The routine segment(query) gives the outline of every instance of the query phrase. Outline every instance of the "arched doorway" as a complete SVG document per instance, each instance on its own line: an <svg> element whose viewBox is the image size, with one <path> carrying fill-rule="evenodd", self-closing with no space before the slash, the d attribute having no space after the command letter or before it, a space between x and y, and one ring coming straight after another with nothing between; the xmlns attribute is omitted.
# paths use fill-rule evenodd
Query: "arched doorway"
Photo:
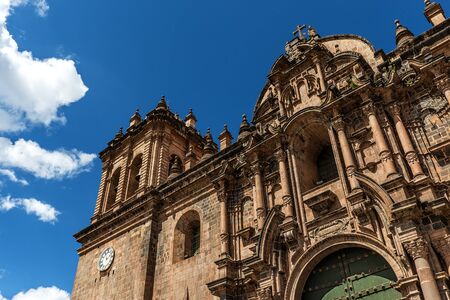
<svg viewBox="0 0 450 300"><path fill-rule="evenodd" d="M377 253L368 249L362 248L344 248L329 255L319 262L310 273L308 278L305 284L301 298L303 300L318 300L322 299L327 300L336 299L391 300L401 298L401 293L393 288L393 285L397 280L395 273L385 259Z"/></svg>

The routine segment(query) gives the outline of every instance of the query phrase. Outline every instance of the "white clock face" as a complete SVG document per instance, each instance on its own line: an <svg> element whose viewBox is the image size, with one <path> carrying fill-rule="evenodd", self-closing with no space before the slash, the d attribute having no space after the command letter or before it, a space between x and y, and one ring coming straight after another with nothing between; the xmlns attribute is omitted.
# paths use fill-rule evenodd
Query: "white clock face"
<svg viewBox="0 0 450 300"><path fill-rule="evenodd" d="M98 264L98 268L100 271L104 271L108 269L111 265L113 261L114 257L114 249L110 247L109 247L102 252L99 258Z"/></svg>

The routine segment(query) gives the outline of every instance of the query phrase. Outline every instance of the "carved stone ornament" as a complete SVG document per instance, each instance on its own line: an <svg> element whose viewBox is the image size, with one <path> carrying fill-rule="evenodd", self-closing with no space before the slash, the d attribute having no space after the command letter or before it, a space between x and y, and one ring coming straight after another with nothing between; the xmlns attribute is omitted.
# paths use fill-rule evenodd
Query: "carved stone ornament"
<svg viewBox="0 0 450 300"><path fill-rule="evenodd" d="M427 258L428 254L428 244L424 238L420 237L415 240L404 243L404 246L407 252L411 257L414 260L418 258Z"/></svg>
<svg viewBox="0 0 450 300"><path fill-rule="evenodd" d="M401 68L397 71L397 74L405 86L410 87L416 84L419 80L419 76L415 70L411 67L408 61L403 61L402 64Z"/></svg>
<svg viewBox="0 0 450 300"><path fill-rule="evenodd" d="M312 241L317 242L331 235L332 235L348 231L350 226L350 222L349 218L345 218L343 219L339 219L327 224L318 227L309 233L309 236Z"/></svg>
<svg viewBox="0 0 450 300"><path fill-rule="evenodd" d="M335 194L328 190L316 196L309 199L304 200L305 204L309 207L315 212L320 215L324 215L328 213L332 205L336 200L337 199Z"/></svg>

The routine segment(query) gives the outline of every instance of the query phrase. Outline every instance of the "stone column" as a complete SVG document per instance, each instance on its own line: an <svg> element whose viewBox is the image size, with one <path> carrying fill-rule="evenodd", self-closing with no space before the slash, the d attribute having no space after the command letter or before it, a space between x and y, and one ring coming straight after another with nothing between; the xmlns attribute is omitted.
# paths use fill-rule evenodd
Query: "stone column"
<svg viewBox="0 0 450 300"><path fill-rule="evenodd" d="M255 189L255 205L256 209L258 230L261 230L264 222L265 213L264 200L264 189L261 175L261 171L260 166L258 161L257 161L252 164L251 169L254 175L254 179L255 183L254 187Z"/></svg>
<svg viewBox="0 0 450 300"><path fill-rule="evenodd" d="M141 168L142 172L140 180L138 189L140 190L147 186L150 168L149 167L152 158L152 149L153 135L147 135L144 147L144 149L142 157L142 163Z"/></svg>
<svg viewBox="0 0 450 300"><path fill-rule="evenodd" d="M341 116L339 116L333 120L333 127L336 129L343 157L347 175L349 179L351 191L360 188L359 183L353 174L356 172L356 166L347 137L345 131L345 124Z"/></svg>
<svg viewBox="0 0 450 300"><path fill-rule="evenodd" d="M406 159L411 170L414 178L420 176L424 176L424 173L420 164L416 151L415 151L408 133L401 118L401 113L400 108L397 104L391 105L391 110L393 117L397 133L403 150L405 154Z"/></svg>
<svg viewBox="0 0 450 300"><path fill-rule="evenodd" d="M288 150L294 175L294 180L297 192L298 210L300 214L300 218L296 218L299 223L299 228L301 228L304 238L307 239L308 237L308 232L306 226L306 216L302 193L301 189L299 173L298 167L296 159L294 152L292 148L288 149Z"/></svg>
<svg viewBox="0 0 450 300"><path fill-rule="evenodd" d="M105 197L106 192L105 194L107 184L106 179L107 181L107 176L109 172L110 168L109 162L104 162L102 168L102 173L99 188L97 199L96 203L92 220L96 220L96 216L100 213Z"/></svg>
<svg viewBox="0 0 450 300"><path fill-rule="evenodd" d="M450 235L447 235L434 240L433 238L432 243L434 247L437 251L444 259L447 269L448 274L450 274Z"/></svg>
<svg viewBox="0 0 450 300"><path fill-rule="evenodd" d="M429 251L427 242L421 237L420 237L415 240L408 242L404 244L406 250L413 260L415 265L421 288L425 300L432 300L441 299L441 298L437 284L435 280L435 277L428 260L428 251Z"/></svg>
<svg viewBox="0 0 450 300"><path fill-rule="evenodd" d="M121 202L126 200L125 198L125 194L127 189L128 183L128 176L129 164L131 148L129 144L125 150L122 156L121 168L120 172L118 188L117 189L117 193L115 202Z"/></svg>
<svg viewBox="0 0 450 300"><path fill-rule="evenodd" d="M386 171L388 177L397 174L397 171L392 158L391 152L389 148L383 131L379 123L378 119L376 115L376 106L371 102L363 108L364 113L368 115L369 123L372 130L375 141L379 151L379 155L382 161Z"/></svg>
<svg viewBox="0 0 450 300"><path fill-rule="evenodd" d="M285 159L286 161L286 156L284 150L280 148L275 154L277 160L279 165L279 170L283 202L283 212L287 220L292 219L294 215L292 202L292 198L290 193L288 176L286 164Z"/></svg>
<svg viewBox="0 0 450 300"><path fill-rule="evenodd" d="M320 82L321 87L319 93L326 91L326 86L324 78L324 76L321 65L320 66L320 61L317 57L316 59L315 57L314 62L316 66L317 71Z"/></svg>
<svg viewBox="0 0 450 300"><path fill-rule="evenodd" d="M162 138L163 137L159 134L154 134L153 144L151 158L149 173L148 187L149 186L156 186L157 168L157 163L159 155L160 146Z"/></svg>
<svg viewBox="0 0 450 300"><path fill-rule="evenodd" d="M216 187L217 191L217 195L220 205L220 234L221 250L221 254L220 254L222 258L228 256L229 252L229 238L228 225L227 200L227 196L225 188L225 182L221 181Z"/></svg>

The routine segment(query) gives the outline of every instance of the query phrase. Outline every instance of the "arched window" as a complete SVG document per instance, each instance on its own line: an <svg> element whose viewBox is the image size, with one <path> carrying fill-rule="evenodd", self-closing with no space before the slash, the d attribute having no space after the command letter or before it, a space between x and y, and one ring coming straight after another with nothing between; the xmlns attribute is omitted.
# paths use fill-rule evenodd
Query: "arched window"
<svg viewBox="0 0 450 300"><path fill-rule="evenodd" d="M173 261L175 263L182 260L189 258L198 254L200 250L201 240L201 229L200 218L199 214L195 211L189 211L182 216L177 223L174 234Z"/></svg>
<svg viewBox="0 0 450 300"><path fill-rule="evenodd" d="M105 210L108 210L114 203L116 199L117 195L118 188L121 168L119 166L114 172L110 180L106 203Z"/></svg>
<svg viewBox="0 0 450 300"><path fill-rule="evenodd" d="M128 186L127 194L126 198L128 198L135 194L135 193L139 186L139 183L141 179L142 156L143 155L137 155L139 156L135 157L131 165L129 173Z"/></svg>
<svg viewBox="0 0 450 300"><path fill-rule="evenodd" d="M334 179L338 177L338 173L331 145L328 145L323 148L319 154L317 158L318 180L317 184L325 183Z"/></svg>
<svg viewBox="0 0 450 300"><path fill-rule="evenodd" d="M338 178L338 173L329 134L330 130L322 121L324 120L311 118L307 120L303 120L302 127L299 131L294 142L294 152L297 164L301 188L305 193L323 184L328 183Z"/></svg>

